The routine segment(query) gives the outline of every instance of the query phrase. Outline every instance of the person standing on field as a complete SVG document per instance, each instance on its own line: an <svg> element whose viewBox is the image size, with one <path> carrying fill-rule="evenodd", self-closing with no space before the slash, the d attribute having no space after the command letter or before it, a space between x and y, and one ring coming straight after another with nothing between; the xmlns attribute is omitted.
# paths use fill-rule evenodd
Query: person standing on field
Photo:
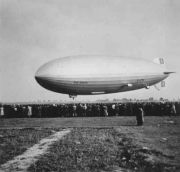
<svg viewBox="0 0 180 172"><path fill-rule="evenodd" d="M136 104L134 108L134 112L136 116L137 126L142 126L144 122L144 111L141 105L137 104Z"/></svg>
<svg viewBox="0 0 180 172"><path fill-rule="evenodd" d="M115 116L116 114L116 105L114 104L113 103L111 108L112 110L112 116Z"/></svg>
<svg viewBox="0 0 180 172"><path fill-rule="evenodd" d="M171 115L174 115L172 116L176 115L176 108L174 102L171 106L171 112L170 110Z"/></svg>
<svg viewBox="0 0 180 172"><path fill-rule="evenodd" d="M0 108L0 117L3 117L4 115L4 107L2 105Z"/></svg>
<svg viewBox="0 0 180 172"><path fill-rule="evenodd" d="M28 106L28 114L27 114L29 118L32 116L32 107L30 106Z"/></svg>
<svg viewBox="0 0 180 172"><path fill-rule="evenodd" d="M73 108L73 117L76 117L77 115L77 111L76 113L77 107L74 103Z"/></svg>
<svg viewBox="0 0 180 172"><path fill-rule="evenodd" d="M104 116L108 116L108 109L106 105L104 105L103 108L103 112Z"/></svg>

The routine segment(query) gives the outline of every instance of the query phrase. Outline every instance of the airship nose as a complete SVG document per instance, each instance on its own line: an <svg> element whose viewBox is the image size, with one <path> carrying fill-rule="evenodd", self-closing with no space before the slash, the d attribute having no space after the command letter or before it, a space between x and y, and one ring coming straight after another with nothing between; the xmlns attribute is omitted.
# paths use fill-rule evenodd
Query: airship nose
<svg viewBox="0 0 180 172"><path fill-rule="evenodd" d="M47 75L48 73L46 67L42 66L36 71L35 75L35 79L36 77L37 79Z"/></svg>
<svg viewBox="0 0 180 172"><path fill-rule="evenodd" d="M41 85L43 87L48 89L49 87L49 82L48 78L44 77L40 75L39 75L38 71L35 75L35 79L39 85Z"/></svg>
<svg viewBox="0 0 180 172"><path fill-rule="evenodd" d="M40 81L42 78L40 76L36 75L35 74L35 79L39 84L40 82Z"/></svg>
<svg viewBox="0 0 180 172"><path fill-rule="evenodd" d="M46 66L41 66L37 71L35 74L35 78L38 83L43 86L47 81L47 77L48 77L50 73L49 69L49 65L48 67Z"/></svg>
<svg viewBox="0 0 180 172"><path fill-rule="evenodd" d="M54 62L49 62L40 67L35 74L35 80L42 86L48 89L51 88L54 83L54 79L52 79L58 75L59 77L60 70L59 63L52 61Z"/></svg>
<svg viewBox="0 0 180 172"><path fill-rule="evenodd" d="M49 71L45 68L44 67L40 67L35 74L35 80L36 80L38 84L47 89L50 89L52 87L51 78L49 74Z"/></svg>
<svg viewBox="0 0 180 172"><path fill-rule="evenodd" d="M43 69L39 68L35 74L35 79L41 85L43 84L43 80L45 79L43 73L44 73ZM43 79L44 78L44 79Z"/></svg>
<svg viewBox="0 0 180 172"><path fill-rule="evenodd" d="M38 82L38 78L39 80L42 76L43 77L44 70L41 66L36 72L35 74L35 78Z"/></svg>
<svg viewBox="0 0 180 172"><path fill-rule="evenodd" d="M35 74L35 77L38 81L38 79L45 78L51 76L55 73L56 67L53 63L49 62L51 63L47 63L42 66L37 70Z"/></svg>

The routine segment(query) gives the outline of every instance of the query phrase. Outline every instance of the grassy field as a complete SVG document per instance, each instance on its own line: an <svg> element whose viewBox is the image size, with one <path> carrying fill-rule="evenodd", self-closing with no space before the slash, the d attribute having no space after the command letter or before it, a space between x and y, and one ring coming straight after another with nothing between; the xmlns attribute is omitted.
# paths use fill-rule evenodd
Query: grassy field
<svg viewBox="0 0 180 172"><path fill-rule="evenodd" d="M29 168L29 171L115 171L124 169L128 170L146 172L163 172L180 171L180 117L146 117L144 125L140 127L136 126L135 117L98 117L94 118L61 118L27 119L0 119L0 157L4 157L5 153L8 158L2 160L4 162L16 155L21 153L28 147L32 145L40 139L40 138L48 136L52 131L50 130L59 130L63 128L72 128L71 133L65 136L65 138L52 145L48 153L44 156L39 158L39 160ZM8 144L12 143L15 143L5 151ZM4 139L2 143L2 138ZM2 158L0 160L1 163Z"/></svg>
<svg viewBox="0 0 180 172"><path fill-rule="evenodd" d="M108 128L122 126L136 126L136 120L134 116L122 116L120 117L86 117L62 118L18 118L0 119L0 129L7 128L50 128L77 127L81 127L104 128L102 127ZM175 121L179 122L179 117L169 118L171 117L163 117L147 116L146 118L145 116L145 121L144 125L147 126L162 124L167 123L168 120L175 119Z"/></svg>
<svg viewBox="0 0 180 172"><path fill-rule="evenodd" d="M6 129L0 130L0 164L2 164L6 162L16 156L21 154L28 148L39 142L42 138L49 136L51 133L52 135L52 130L50 129L42 129L38 130L36 129L30 128L28 129Z"/></svg>
<svg viewBox="0 0 180 172"><path fill-rule="evenodd" d="M65 137L65 139L61 140L52 146L48 154L40 158L38 162L32 165L29 169L29 171L80 171L92 171L90 172L99 171L114 171L120 169L118 168L129 170L143 172L151 171L154 172L168 171L170 172L180 170L178 166L178 162L172 163L169 161L175 160L175 156L164 153L155 149L146 148L139 145L133 143L133 139L128 137L118 129L95 129L75 128L70 134Z"/></svg>

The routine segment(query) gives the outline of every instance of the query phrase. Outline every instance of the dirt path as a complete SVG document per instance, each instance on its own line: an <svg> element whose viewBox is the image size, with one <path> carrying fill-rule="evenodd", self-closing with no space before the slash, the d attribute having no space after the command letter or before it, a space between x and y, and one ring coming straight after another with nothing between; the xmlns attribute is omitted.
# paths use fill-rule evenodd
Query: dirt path
<svg viewBox="0 0 180 172"><path fill-rule="evenodd" d="M30 148L21 155L14 157L14 159L9 161L6 163L0 166L0 172L6 172L15 171L22 172L26 171L29 166L37 161L39 156L41 156L46 153L49 146L55 142L60 139L67 134L70 133L70 129L65 129L67 130L61 130L63 131L56 132L52 135L46 138L42 139L39 143L34 145L34 146Z"/></svg>

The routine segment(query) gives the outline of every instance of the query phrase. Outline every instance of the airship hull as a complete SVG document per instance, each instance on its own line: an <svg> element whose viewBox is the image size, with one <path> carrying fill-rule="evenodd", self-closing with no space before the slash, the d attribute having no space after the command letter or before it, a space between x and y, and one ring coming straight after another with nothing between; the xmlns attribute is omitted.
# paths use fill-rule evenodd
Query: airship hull
<svg viewBox="0 0 180 172"><path fill-rule="evenodd" d="M114 93L146 88L159 82L163 80L170 75L164 73L165 70L163 65L158 64L148 61L140 59L116 57L102 56L76 56L72 57L60 58L47 63L41 67L37 72L35 76L38 83L45 88L49 90L61 93L72 95L90 95L101 94Z"/></svg>
<svg viewBox="0 0 180 172"><path fill-rule="evenodd" d="M120 80L104 81L88 81L84 80L78 81L68 81L60 80L52 78L46 78L45 81L41 78L42 79L38 79L38 83L43 87L47 89L55 92L67 94L72 95L87 95L104 94L121 92L134 90L144 88L147 86L150 86L155 84L166 78L167 77L161 76L157 77L159 78L142 79L138 79L139 77L130 80L126 80L126 82L122 81L124 80ZM130 83L130 86L127 85ZM146 78L146 77L147 76L143 77Z"/></svg>

